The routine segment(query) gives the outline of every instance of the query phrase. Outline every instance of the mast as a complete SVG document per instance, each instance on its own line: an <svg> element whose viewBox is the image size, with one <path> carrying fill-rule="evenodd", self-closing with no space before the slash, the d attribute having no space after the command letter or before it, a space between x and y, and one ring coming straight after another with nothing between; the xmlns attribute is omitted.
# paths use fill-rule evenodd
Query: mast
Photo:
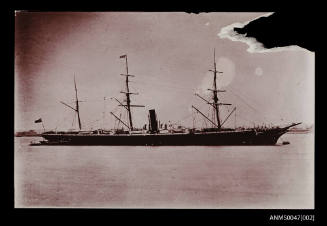
<svg viewBox="0 0 327 226"><path fill-rule="evenodd" d="M126 62L126 96L127 108L129 117L130 129L133 130L132 116L130 106L130 101L129 84L128 85L129 81L128 66L127 54L125 58Z"/></svg>
<svg viewBox="0 0 327 226"><path fill-rule="evenodd" d="M71 108L73 110L77 113L78 118L79 130L83 129L82 128L80 117L79 110L79 102L83 102L78 100L77 89L75 78L75 73L74 75L74 79L75 95L75 108L66 103L62 101L59 102L61 103L67 107Z"/></svg>
<svg viewBox="0 0 327 226"><path fill-rule="evenodd" d="M213 85L214 90L212 90L213 92L214 108L215 108L216 118L218 126L218 130L219 129L221 128L221 124L219 116L219 109L217 93L218 90L217 89L216 79L217 75L216 65L215 54L215 48L214 50L214 78ZM218 72L221 73L223 72Z"/></svg>
<svg viewBox="0 0 327 226"><path fill-rule="evenodd" d="M74 76L74 82L75 90L76 104L76 110L78 118L79 129L81 130L82 129L80 117L79 110L79 103L78 99L77 90L75 78L75 74Z"/></svg>
<svg viewBox="0 0 327 226"><path fill-rule="evenodd" d="M127 54L120 56L120 58L125 58L126 70L126 74L122 74L120 75L126 76L125 84L126 86L126 93L125 91L121 91L121 93L125 93L126 97L126 105L120 104L120 106L124 106L127 110L128 111L129 123L129 129L132 130L133 130L133 125L132 118L131 107L145 107L142 105L131 105L130 94L134 94L136 95L139 93L133 93L129 91L129 77L135 77L134 75L130 75L128 71L128 65Z"/></svg>
<svg viewBox="0 0 327 226"><path fill-rule="evenodd" d="M217 89L217 83L216 81L217 77L217 73L221 74L224 72L217 71L216 67L215 52L215 48L214 51L214 70L208 70L211 71L214 73L213 88L214 89L207 89L213 92L213 106L215 111L217 123L218 125L217 124L218 129L221 129L222 124L220 119L219 112L219 105L230 105L232 104L225 103L221 103L217 102L219 101L217 93L220 92L225 92L225 90L221 90Z"/></svg>
<svg viewBox="0 0 327 226"><path fill-rule="evenodd" d="M106 97L104 97L103 108L103 124L102 122L103 126L103 130L105 130L105 119L106 105Z"/></svg>
<svg viewBox="0 0 327 226"><path fill-rule="evenodd" d="M225 92L225 90L221 90L217 89L217 83L216 81L217 77L217 73L221 74L224 72L217 71L216 65L215 54L215 48L214 50L214 70L208 70L214 73L213 85L213 89L208 89L208 90L213 92L213 98L212 96L213 102L211 102L202 97L198 94L194 94L203 100L214 108L215 117L216 117L217 124L215 123L207 117L201 112L197 109L196 110L209 121L220 130L225 121L227 120L230 115L226 118L222 124L219 115L219 105L232 105L228 103L221 103L217 102L219 101L217 93L220 92Z"/></svg>

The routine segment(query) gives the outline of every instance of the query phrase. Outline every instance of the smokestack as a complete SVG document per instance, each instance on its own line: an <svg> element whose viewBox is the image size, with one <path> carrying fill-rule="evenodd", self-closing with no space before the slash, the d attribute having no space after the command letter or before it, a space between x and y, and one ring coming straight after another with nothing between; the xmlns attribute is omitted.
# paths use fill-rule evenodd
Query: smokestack
<svg viewBox="0 0 327 226"><path fill-rule="evenodd" d="M155 109L151 109L150 111L149 109L149 131L152 133L157 133L158 131L158 123L155 111Z"/></svg>

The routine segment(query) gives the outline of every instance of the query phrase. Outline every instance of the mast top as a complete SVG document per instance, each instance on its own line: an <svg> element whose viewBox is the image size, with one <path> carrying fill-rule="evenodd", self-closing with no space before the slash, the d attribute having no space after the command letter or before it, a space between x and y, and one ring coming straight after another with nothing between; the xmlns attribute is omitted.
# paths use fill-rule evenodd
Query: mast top
<svg viewBox="0 0 327 226"><path fill-rule="evenodd" d="M215 47L214 50L214 65L216 66L215 53Z"/></svg>

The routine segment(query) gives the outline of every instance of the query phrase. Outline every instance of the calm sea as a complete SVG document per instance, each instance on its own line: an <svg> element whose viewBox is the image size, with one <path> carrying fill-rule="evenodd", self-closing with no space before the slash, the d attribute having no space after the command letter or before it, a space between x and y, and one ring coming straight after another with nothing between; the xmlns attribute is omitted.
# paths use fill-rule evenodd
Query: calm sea
<svg viewBox="0 0 327 226"><path fill-rule="evenodd" d="M29 146L30 142L41 138L15 137L15 207L89 207L112 208L281 208L314 208L314 134L308 134L285 134L278 142L289 141L290 145L262 146L209 146L203 147L193 146L155 147L135 146Z"/></svg>

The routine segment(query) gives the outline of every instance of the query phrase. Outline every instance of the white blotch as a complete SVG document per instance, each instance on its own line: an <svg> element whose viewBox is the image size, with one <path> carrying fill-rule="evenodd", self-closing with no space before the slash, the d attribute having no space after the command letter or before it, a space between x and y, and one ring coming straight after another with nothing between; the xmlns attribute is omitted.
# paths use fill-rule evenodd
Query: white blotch
<svg viewBox="0 0 327 226"><path fill-rule="evenodd" d="M205 25L205 26L209 26L210 24L208 21Z"/></svg>
<svg viewBox="0 0 327 226"><path fill-rule="evenodd" d="M288 50L307 50L295 45L284 47L277 47L269 49L263 48L265 47L254 38L250 37L246 37L246 34L239 34L233 30L235 29L233 28L242 28L246 25L252 21L247 21L243 23L234 23L227 26L223 27L217 35L222 39L227 38L231 40L232 41L239 41L247 44L250 47L246 50L251 53L257 53L274 52L278 52ZM274 13L267 13L252 20L255 20L261 17L267 17L273 14Z"/></svg>
<svg viewBox="0 0 327 226"><path fill-rule="evenodd" d="M235 75L235 66L234 62L229 59L225 57L220 57L217 62L217 71L224 72L221 74L222 73L217 73L217 78L216 80L218 89L222 89L222 88L226 87L232 82ZM197 90L198 93L203 94L208 94L212 91L208 91L208 89L212 89L213 87L213 80L214 76L213 72L207 71L200 85Z"/></svg>
<svg viewBox="0 0 327 226"><path fill-rule="evenodd" d="M15 13L15 17L16 17L18 13L24 12L24 10L15 10L14 15Z"/></svg>
<svg viewBox="0 0 327 226"><path fill-rule="evenodd" d="M258 76L262 76L263 72L263 71L261 67L257 67L255 70L255 74Z"/></svg>

